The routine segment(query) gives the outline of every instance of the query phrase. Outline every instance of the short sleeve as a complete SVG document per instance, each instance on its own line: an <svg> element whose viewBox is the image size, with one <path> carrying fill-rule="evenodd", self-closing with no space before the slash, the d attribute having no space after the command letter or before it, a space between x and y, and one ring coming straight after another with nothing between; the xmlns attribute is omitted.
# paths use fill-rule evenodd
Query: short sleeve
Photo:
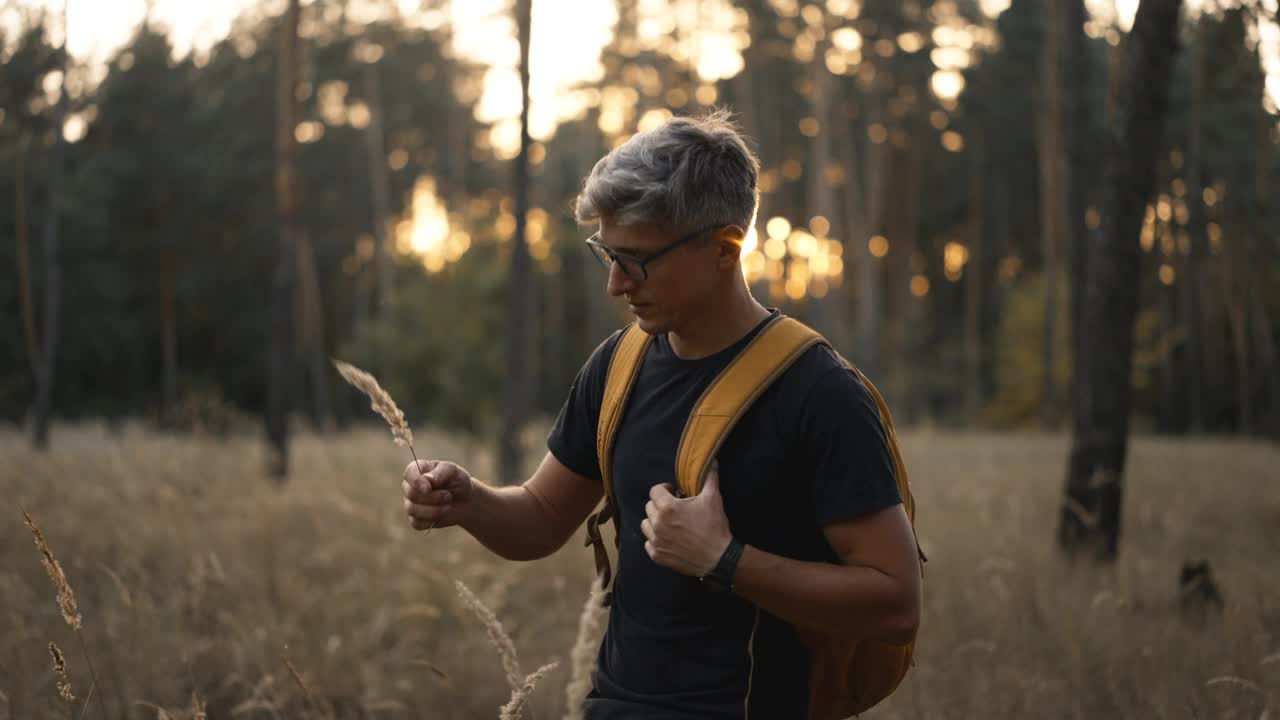
<svg viewBox="0 0 1280 720"><path fill-rule="evenodd" d="M820 527L899 504L901 499L887 437L875 400L870 391L850 369L836 366L823 373L807 394L801 413L799 446L811 479L814 517Z"/></svg>
<svg viewBox="0 0 1280 720"><path fill-rule="evenodd" d="M609 363L621 334L619 330L598 346L578 373L547 439L548 449L560 463L577 474L602 482L596 443L597 428Z"/></svg>

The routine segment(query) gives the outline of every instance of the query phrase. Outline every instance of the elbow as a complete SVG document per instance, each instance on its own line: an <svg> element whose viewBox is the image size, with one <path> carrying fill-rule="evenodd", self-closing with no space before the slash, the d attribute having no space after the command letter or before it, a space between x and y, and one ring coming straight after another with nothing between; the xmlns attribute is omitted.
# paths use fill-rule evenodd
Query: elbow
<svg viewBox="0 0 1280 720"><path fill-rule="evenodd" d="M539 541L522 543L506 550L508 551L500 554L506 560L516 562L529 562L543 559L553 554L560 547L551 543Z"/></svg>
<svg viewBox="0 0 1280 720"><path fill-rule="evenodd" d="M919 609L917 604L912 607L894 615L886 622L884 642L893 645L906 645L911 643L915 640L919 626Z"/></svg>
<svg viewBox="0 0 1280 720"><path fill-rule="evenodd" d="M918 585L904 583L889 595L886 595L876 622L869 630L870 639L890 645L900 646L909 644L915 640L919 626L921 613L921 598Z"/></svg>
<svg viewBox="0 0 1280 720"><path fill-rule="evenodd" d="M918 587L904 588L895 612L890 615L885 624L886 637L883 639L888 643L896 645L907 645L915 640L919 627L921 612L921 599Z"/></svg>

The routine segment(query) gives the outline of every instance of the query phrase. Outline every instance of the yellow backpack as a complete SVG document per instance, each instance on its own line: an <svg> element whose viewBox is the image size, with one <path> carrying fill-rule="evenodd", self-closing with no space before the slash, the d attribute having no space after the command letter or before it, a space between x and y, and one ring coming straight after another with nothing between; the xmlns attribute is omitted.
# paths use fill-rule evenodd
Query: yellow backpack
<svg viewBox="0 0 1280 720"><path fill-rule="evenodd" d="M817 344L828 344L820 334L794 319L780 315L772 320L709 386L692 411L677 449L676 466L678 485L683 497L691 497L699 493L704 476L728 434L759 395L808 349ZM912 664L914 642L900 646L797 627L798 634L810 653L809 720L839 720L865 711L893 693ZM641 361L652 337L633 324L624 330L610 362L597 432L597 449L606 492L602 508L588 519L588 545L593 547L597 570L604 586L608 588L612 575L608 554L598 528L615 516L610 467L614 439ZM840 357L874 396L891 452L898 486L906 511L914 526L914 502L888 408L873 384L848 361Z"/></svg>

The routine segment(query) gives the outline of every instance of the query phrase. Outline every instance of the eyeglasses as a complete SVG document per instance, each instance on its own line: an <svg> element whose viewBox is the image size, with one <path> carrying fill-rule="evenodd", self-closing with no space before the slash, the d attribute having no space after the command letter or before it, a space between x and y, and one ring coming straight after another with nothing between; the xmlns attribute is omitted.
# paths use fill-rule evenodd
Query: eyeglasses
<svg viewBox="0 0 1280 720"><path fill-rule="evenodd" d="M647 266L651 263L681 246L686 244L721 226L716 224L695 231L682 237L659 251L646 257L641 257L628 253L616 251L598 242L599 233L598 231L586 239L585 242L599 262L607 269L616 263L634 281L641 282L647 279Z"/></svg>

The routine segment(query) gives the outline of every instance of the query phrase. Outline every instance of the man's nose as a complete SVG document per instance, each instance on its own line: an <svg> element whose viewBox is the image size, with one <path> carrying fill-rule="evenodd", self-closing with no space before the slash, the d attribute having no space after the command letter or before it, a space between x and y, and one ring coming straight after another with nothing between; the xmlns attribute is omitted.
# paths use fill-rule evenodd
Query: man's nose
<svg viewBox="0 0 1280 720"><path fill-rule="evenodd" d="M634 289L637 283L634 279L623 270L621 264L616 262L611 264L608 275L607 287L607 291L610 296L617 297L625 294Z"/></svg>

